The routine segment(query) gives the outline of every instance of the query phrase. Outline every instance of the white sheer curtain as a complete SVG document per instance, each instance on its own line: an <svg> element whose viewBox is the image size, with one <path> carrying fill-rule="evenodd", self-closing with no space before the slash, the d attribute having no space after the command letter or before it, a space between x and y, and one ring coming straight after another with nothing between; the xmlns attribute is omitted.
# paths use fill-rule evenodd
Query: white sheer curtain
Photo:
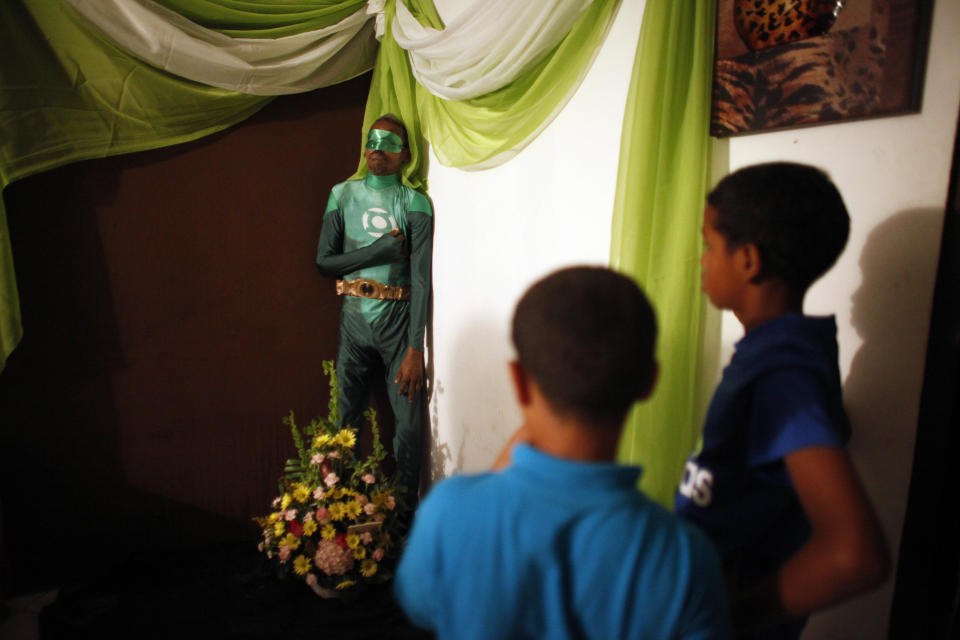
<svg viewBox="0 0 960 640"><path fill-rule="evenodd" d="M254 95L277 95L303 92L344 81L373 68L378 44L374 36L374 18L363 7L338 23L322 29L273 39L234 38L203 27L150 0L64 0L77 12L123 50L156 67L185 78L208 85Z"/></svg>
<svg viewBox="0 0 960 640"><path fill-rule="evenodd" d="M234 38L206 28L150 0L63 0L122 50L156 67L200 83L254 95L279 95L307 91L349 79L373 67L378 45L374 31L382 31L383 0L370 0L365 6L335 25L314 31L272 39ZM407 51L416 80L433 95L450 100L465 100L498 90L538 63L563 39L592 0L435 0L435 5L446 27L443 31L422 26L401 1L397 0L392 30L396 42Z"/></svg>
<svg viewBox="0 0 960 640"><path fill-rule="evenodd" d="M582 12L591 4L591 0L463 0L449 1L435 0L435 6L446 27L443 31L421 26L401 2L397 2L396 15L392 28L395 41L408 52L413 73L418 82L435 96L450 100L465 100L489 93L505 86L536 64L563 39Z"/></svg>

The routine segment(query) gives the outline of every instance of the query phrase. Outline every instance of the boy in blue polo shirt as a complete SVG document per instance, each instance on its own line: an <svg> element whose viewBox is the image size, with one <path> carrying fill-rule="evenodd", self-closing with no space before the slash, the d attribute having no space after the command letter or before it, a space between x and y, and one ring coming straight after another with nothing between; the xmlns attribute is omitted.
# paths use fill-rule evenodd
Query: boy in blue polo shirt
<svg viewBox="0 0 960 640"><path fill-rule="evenodd" d="M633 280L603 268L576 267L558 272L536 283L519 302L513 319L513 339L519 359L510 365L511 378L523 415L509 467L500 472L454 477L436 485L418 509L396 577L394 594L414 624L434 631L439 639L687 639L708 640L728 637L729 625L721 568L715 550L699 531L647 499L636 487L641 469L613 463L626 412L636 400L644 399L653 388L657 370L654 354L656 327L653 310Z"/></svg>
<svg viewBox="0 0 960 640"><path fill-rule="evenodd" d="M833 265L846 243L850 221L841 196L827 176L817 168L789 163L771 163L741 169L722 180L708 196L704 217L703 289L714 306L733 311L745 330L708 408L701 449L688 460L675 502L676 511L701 527L714 541L720 551L731 590L731 602L737 638L796 639L809 613L843 601L882 582L888 570L887 551L877 521L844 447L850 432L842 400L834 317L812 317L801 314L807 288Z"/></svg>

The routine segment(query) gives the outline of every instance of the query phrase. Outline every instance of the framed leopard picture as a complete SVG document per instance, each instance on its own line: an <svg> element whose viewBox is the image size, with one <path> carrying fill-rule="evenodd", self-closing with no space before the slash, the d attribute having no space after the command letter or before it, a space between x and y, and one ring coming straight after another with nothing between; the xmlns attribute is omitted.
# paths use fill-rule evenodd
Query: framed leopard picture
<svg viewBox="0 0 960 640"><path fill-rule="evenodd" d="M933 0L718 0L716 49L710 134L721 137L839 121L911 113L920 110Z"/></svg>

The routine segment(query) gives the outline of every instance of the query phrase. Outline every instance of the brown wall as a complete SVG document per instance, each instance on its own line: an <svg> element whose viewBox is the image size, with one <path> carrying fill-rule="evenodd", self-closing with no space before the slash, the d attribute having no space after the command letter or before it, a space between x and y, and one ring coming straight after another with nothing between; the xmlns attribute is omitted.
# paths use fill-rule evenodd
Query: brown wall
<svg viewBox="0 0 960 640"><path fill-rule="evenodd" d="M285 458L293 454L292 440L281 419L292 409L301 421L326 413L327 387L320 361L334 358L339 304L331 282L316 271L312 260L329 188L355 170L369 75L341 85L297 96L280 97L242 125L199 141L166 149L75 164L13 183L5 192L26 335L0 377L0 520L13 583L55 581L93 557L120 557L128 548L197 544L257 537L251 517L267 512Z"/></svg>

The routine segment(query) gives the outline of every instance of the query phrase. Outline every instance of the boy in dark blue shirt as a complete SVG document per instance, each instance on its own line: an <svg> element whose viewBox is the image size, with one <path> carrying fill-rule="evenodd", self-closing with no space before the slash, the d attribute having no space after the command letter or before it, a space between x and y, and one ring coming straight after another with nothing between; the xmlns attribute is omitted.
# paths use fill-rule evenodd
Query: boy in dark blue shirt
<svg viewBox="0 0 960 640"><path fill-rule="evenodd" d="M842 401L834 317L811 317L801 314L807 288L833 265L846 243L850 221L839 192L826 175L816 168L788 163L773 163L744 168L724 178L708 196L704 217L703 289L716 308L732 310L745 329L708 409L701 448L688 460L675 502L676 511L700 526L714 541L724 559L738 638L793 639L799 637L808 613L843 601L882 582L889 570L886 547L875 516L844 447L850 432Z"/></svg>

